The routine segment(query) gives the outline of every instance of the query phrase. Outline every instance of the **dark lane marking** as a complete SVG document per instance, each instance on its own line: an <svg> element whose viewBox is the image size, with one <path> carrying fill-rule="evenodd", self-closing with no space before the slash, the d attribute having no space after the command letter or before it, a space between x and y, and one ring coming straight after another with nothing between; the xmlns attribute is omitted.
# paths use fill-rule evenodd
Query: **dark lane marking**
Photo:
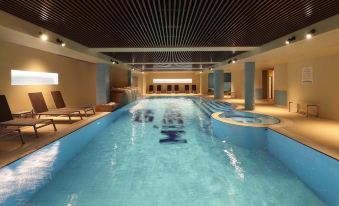
<svg viewBox="0 0 339 206"><path fill-rule="evenodd" d="M153 122L154 118L154 112L152 110L148 109L140 109L142 110L137 110L134 115L133 121L141 123Z"/></svg>
<svg viewBox="0 0 339 206"><path fill-rule="evenodd" d="M177 110L173 108L166 110L162 121L163 125L162 126L161 134L165 135L166 137L159 140L160 143L187 143L187 140L181 137L184 132L185 134L184 127L184 122L181 113Z"/></svg>

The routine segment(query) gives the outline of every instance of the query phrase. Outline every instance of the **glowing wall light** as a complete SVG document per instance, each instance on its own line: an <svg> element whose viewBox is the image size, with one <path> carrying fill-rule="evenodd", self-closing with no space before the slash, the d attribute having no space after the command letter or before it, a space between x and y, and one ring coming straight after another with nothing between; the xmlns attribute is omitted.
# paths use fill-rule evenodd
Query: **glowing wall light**
<svg viewBox="0 0 339 206"><path fill-rule="evenodd" d="M153 83L166 83L164 84L173 83L192 83L192 79L153 79Z"/></svg>
<svg viewBox="0 0 339 206"><path fill-rule="evenodd" d="M11 70L11 85L58 85L58 73L37 72L18 70Z"/></svg>

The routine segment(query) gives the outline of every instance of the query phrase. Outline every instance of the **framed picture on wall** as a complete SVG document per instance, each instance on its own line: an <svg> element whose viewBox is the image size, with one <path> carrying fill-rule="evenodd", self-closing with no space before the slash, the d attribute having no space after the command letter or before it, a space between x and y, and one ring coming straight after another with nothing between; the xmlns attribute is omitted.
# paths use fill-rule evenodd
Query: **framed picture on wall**
<svg viewBox="0 0 339 206"><path fill-rule="evenodd" d="M302 83L313 83L313 68L311 67L304 67L302 70Z"/></svg>

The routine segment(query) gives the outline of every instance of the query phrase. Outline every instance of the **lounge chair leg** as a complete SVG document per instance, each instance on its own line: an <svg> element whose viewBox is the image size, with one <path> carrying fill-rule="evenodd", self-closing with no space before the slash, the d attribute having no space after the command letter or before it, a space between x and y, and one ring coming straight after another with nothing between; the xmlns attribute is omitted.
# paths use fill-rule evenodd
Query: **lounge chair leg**
<svg viewBox="0 0 339 206"><path fill-rule="evenodd" d="M95 109L93 107L92 109L94 116L96 113L95 114Z"/></svg>
<svg viewBox="0 0 339 206"><path fill-rule="evenodd" d="M38 138L38 134L36 126L33 126L35 133L36 138Z"/></svg>
<svg viewBox="0 0 339 206"><path fill-rule="evenodd" d="M53 119L51 119L52 124L54 128L54 131L58 131L57 130L55 123Z"/></svg>
<svg viewBox="0 0 339 206"><path fill-rule="evenodd" d="M68 115L69 119L70 122L71 120L71 115Z"/></svg>
<svg viewBox="0 0 339 206"><path fill-rule="evenodd" d="M18 133L21 140L22 144L25 144L23 137L23 136L20 129L18 129Z"/></svg>
<svg viewBox="0 0 339 206"><path fill-rule="evenodd" d="M83 120L82 116L80 111L79 110L79 115L81 120Z"/></svg>
<svg viewBox="0 0 339 206"><path fill-rule="evenodd" d="M87 113L85 109L84 112L86 117L87 117Z"/></svg>
<svg viewBox="0 0 339 206"><path fill-rule="evenodd" d="M41 115L39 113L38 118L39 120Z"/></svg>

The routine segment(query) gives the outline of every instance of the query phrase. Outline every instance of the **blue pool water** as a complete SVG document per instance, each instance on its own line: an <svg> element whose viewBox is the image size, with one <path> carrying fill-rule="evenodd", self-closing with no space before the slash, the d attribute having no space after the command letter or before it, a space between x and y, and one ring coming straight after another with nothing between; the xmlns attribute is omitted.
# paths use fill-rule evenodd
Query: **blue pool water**
<svg viewBox="0 0 339 206"><path fill-rule="evenodd" d="M147 206L157 205L247 205L325 205L322 201L280 162L264 150L252 150L237 146L226 141L216 138L212 135L209 118L195 105L191 99L183 98L160 98L142 100L133 105L97 135L89 144L56 174L50 182L36 193L26 205L116 205L120 206L129 205Z"/></svg>
<svg viewBox="0 0 339 206"><path fill-rule="evenodd" d="M50 183L35 194L27 205L165 205L308 205L323 205L323 202L294 175L268 153L263 150L248 150L213 137L210 128L210 119L199 110L190 99L180 98L163 98L159 99L142 100L125 112L115 121L97 135L86 148L57 173Z"/></svg>

